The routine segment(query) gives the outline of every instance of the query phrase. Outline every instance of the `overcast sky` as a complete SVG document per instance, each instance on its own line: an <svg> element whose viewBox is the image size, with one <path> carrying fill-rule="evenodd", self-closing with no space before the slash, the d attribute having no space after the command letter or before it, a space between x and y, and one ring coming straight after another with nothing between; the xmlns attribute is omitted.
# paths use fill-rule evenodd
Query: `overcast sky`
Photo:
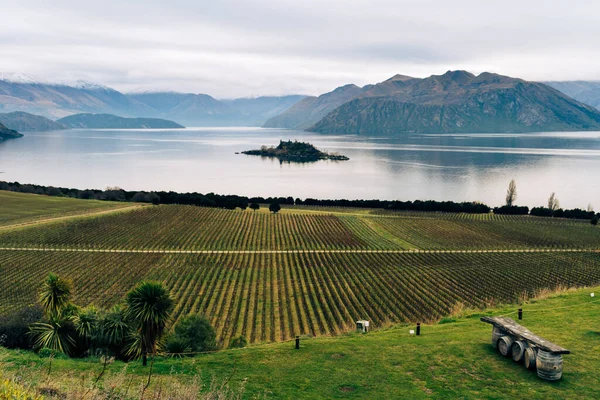
<svg viewBox="0 0 600 400"><path fill-rule="evenodd" d="M364 84L382 81L397 73L421 77L456 69L466 69L474 73L489 71L534 80L600 80L600 1L574 0L570 1L534 0L505 1L349 0L269 0L233 1L227 0L61 1L0 0L0 71L26 73L44 80L61 81L89 80L124 91L171 90L209 94L219 98L290 94L320 94L346 83Z"/></svg>

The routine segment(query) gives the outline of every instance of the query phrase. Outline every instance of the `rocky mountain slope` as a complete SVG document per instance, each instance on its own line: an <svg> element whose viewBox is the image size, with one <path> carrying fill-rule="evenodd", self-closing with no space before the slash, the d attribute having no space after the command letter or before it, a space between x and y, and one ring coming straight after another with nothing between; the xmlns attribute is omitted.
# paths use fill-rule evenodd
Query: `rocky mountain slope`
<svg viewBox="0 0 600 400"><path fill-rule="evenodd" d="M490 73L483 73L477 76L464 71L449 71L444 74L421 79L405 77L376 85L338 107L312 126L308 130L325 133L382 134L398 134L407 132L422 133L516 132L600 129L600 111L581 103L544 84L526 81Z"/></svg>
<svg viewBox="0 0 600 400"><path fill-rule="evenodd" d="M31 114L24 112L13 112L9 113L0 113L0 122L8 128L21 132L36 131L46 131L66 129L66 126L42 116Z"/></svg>
<svg viewBox="0 0 600 400"><path fill-rule="evenodd" d="M169 129L184 128L184 127L172 121L155 118L126 118L110 114L91 114L83 113L69 116L58 120L57 122L69 128L108 129Z"/></svg>

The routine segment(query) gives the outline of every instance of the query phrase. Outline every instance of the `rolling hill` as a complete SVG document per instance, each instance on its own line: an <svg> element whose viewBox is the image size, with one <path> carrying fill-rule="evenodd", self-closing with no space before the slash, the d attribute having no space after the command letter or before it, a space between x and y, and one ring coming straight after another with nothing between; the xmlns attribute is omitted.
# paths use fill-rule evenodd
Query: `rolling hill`
<svg viewBox="0 0 600 400"><path fill-rule="evenodd" d="M17 111L15 112L0 114L0 123L4 124L8 128L23 132L34 131L46 131L67 129L65 125L61 124L42 116Z"/></svg>
<svg viewBox="0 0 600 400"><path fill-rule="evenodd" d="M57 121L59 123L70 128L107 129L176 129L185 127L172 121L155 118L126 118L110 114L76 114L61 119Z"/></svg>
<svg viewBox="0 0 600 400"><path fill-rule="evenodd" d="M14 130L8 129L7 127L0 123L0 141L22 137L23 135Z"/></svg>

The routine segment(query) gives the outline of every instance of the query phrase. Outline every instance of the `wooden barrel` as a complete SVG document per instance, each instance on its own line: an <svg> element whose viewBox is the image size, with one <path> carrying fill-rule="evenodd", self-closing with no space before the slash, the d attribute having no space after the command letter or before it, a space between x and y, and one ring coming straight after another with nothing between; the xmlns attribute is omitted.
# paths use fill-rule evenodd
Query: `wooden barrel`
<svg viewBox="0 0 600 400"><path fill-rule="evenodd" d="M492 346L493 344L494 348L498 348L498 341L501 337L506 335L506 332L503 330L495 326L494 325L492 332Z"/></svg>
<svg viewBox="0 0 600 400"><path fill-rule="evenodd" d="M505 335L500 338L498 342L498 348L500 352L503 356L507 357L511 355L511 351L512 345L514 341L511 336Z"/></svg>
<svg viewBox="0 0 600 400"><path fill-rule="evenodd" d="M563 363L563 359L561 354L556 354L539 349L537 353L536 361L537 375L541 378L545 380L553 381L558 380L562 377Z"/></svg>
<svg viewBox="0 0 600 400"><path fill-rule="evenodd" d="M524 341L518 340L513 343L511 348L513 361L518 362L524 361L523 360L525 351L527 347L528 347L526 342Z"/></svg>
<svg viewBox="0 0 600 400"><path fill-rule="evenodd" d="M525 367L528 369L535 369L536 365L536 355L537 351L535 346L531 346L526 348L523 356Z"/></svg>

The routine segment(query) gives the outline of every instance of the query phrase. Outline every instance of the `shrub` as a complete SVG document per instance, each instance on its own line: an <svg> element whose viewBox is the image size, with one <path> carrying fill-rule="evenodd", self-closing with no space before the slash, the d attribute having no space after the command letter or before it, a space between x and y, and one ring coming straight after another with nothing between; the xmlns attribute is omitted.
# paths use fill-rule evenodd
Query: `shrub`
<svg viewBox="0 0 600 400"><path fill-rule="evenodd" d="M165 342L164 349L166 352L171 354L177 357L183 357L187 353L191 352L191 349L186 339L173 334L172 334L167 337Z"/></svg>
<svg viewBox="0 0 600 400"><path fill-rule="evenodd" d="M598 223L599 219L598 215L596 215L590 220L592 221L590 221L593 226L596 226Z"/></svg>
<svg viewBox="0 0 600 400"><path fill-rule="evenodd" d="M51 357L57 359L68 359L69 357L65 354L61 352L56 351L49 348L43 348L39 350L38 355L41 358L49 358Z"/></svg>
<svg viewBox="0 0 600 400"><path fill-rule="evenodd" d="M32 305L23 308L20 310L6 316L6 318L0 318L0 337L3 338L1 345L8 348L32 349L27 334L29 331L29 326L34 323L40 321L43 317L43 313L42 308L38 305Z"/></svg>
<svg viewBox="0 0 600 400"><path fill-rule="evenodd" d="M238 336L240 337L232 338L229 345L230 350L231 349L236 348L242 348L247 346L247 339L243 336Z"/></svg>
<svg viewBox="0 0 600 400"><path fill-rule="evenodd" d="M198 315L188 315L176 323L173 329L173 333L171 339L173 346L179 341L186 344L191 352L198 352L216 350L216 332L210 323L205 317Z"/></svg>

